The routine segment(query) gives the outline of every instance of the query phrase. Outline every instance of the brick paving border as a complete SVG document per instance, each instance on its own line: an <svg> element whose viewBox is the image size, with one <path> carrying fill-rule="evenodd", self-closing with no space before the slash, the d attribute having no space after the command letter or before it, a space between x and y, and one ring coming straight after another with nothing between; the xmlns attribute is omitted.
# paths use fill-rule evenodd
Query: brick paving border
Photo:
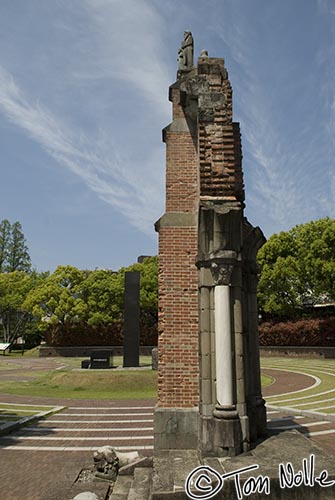
<svg viewBox="0 0 335 500"><path fill-rule="evenodd" d="M262 369L262 373L275 378L275 380L273 384L267 386L262 390L263 396L265 399L270 396L274 396L279 395L285 393L299 391L310 387L316 382L311 376L300 373L293 372L272 368L267 367Z"/></svg>
<svg viewBox="0 0 335 500"><path fill-rule="evenodd" d="M46 500L70 500L70 491L81 469L92 467L92 452L67 452L8 450L0 450L0 479L2 487L1 496L2 500ZM4 394L0 394L0 401L9 403L34 404L78 407L99 407L136 406L151 407L155 405L156 400L152 399L138 400L98 400L34 397ZM314 384L314 380L306 375L288 372L263 369L264 373L270 374L276 378L275 382L263 390L264 397L291 391L301 390ZM335 452L329 445L329 438L322 435L318 442L323 443L330 453ZM276 417L280 418L286 414L278 412ZM55 368L54 362L52 362L49 369Z"/></svg>

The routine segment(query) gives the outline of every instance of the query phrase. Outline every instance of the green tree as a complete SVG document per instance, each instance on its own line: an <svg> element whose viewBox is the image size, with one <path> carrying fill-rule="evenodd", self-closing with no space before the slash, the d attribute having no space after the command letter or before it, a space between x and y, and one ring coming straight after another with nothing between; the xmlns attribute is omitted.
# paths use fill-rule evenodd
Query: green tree
<svg viewBox="0 0 335 500"><path fill-rule="evenodd" d="M58 328L68 327L72 325L85 323L92 326L107 325L122 320L124 311L124 276L126 271L140 271L141 275L140 301L142 320L147 323L152 324L157 320L157 257L146 258L143 263L134 264L126 268L122 268L117 272L106 270L83 271L71 266L59 266L54 273L48 276L37 286L31 289L24 302L24 309L38 319L40 331L44 331L51 327L55 333Z"/></svg>
<svg viewBox="0 0 335 500"><path fill-rule="evenodd" d="M143 263L137 263L125 268L123 268L119 271L122 282L124 283L124 273L127 271L140 271L140 305L142 318L148 322L157 321L158 313L158 259L156 255L152 257L148 257L144 259Z"/></svg>
<svg viewBox="0 0 335 500"><path fill-rule="evenodd" d="M157 264L157 257L147 257L143 263L138 263L122 268L116 273L109 270L96 270L88 273L86 278L82 284L82 297L88 306L87 313L88 315L87 320L90 325L104 324L109 324L122 319L124 312L124 290L125 272L130 271L139 271L141 275L140 288L140 303L142 318L148 322L157 321L157 315L158 277Z"/></svg>
<svg viewBox="0 0 335 500"><path fill-rule="evenodd" d="M24 303L27 296L39 280L41 278L35 273L27 273L23 271L13 271L15 272L3 273L0 274L0 315L3 332L3 341L13 343L19 336L24 336L30 331L30 327L33 317L31 313L24 308Z"/></svg>
<svg viewBox="0 0 335 500"><path fill-rule="evenodd" d="M31 268L31 262L27 247L25 238L23 233L21 224L18 221L12 224L11 231L11 237L9 242L8 255L8 271L11 272L18 270L29 271Z"/></svg>
<svg viewBox="0 0 335 500"><path fill-rule="evenodd" d="M96 270L87 273L87 275L81 286L81 295L87 306L87 323L91 325L97 325L102 324L107 325L119 320L123 317L121 308L123 292L123 288L118 274L110 270Z"/></svg>
<svg viewBox="0 0 335 500"><path fill-rule="evenodd" d="M277 315L298 315L304 305L335 300L335 219L325 218L296 226L289 231L273 235L260 250L258 254L258 261L261 266L261 276L258 288L258 300L261 309L265 312Z"/></svg>
<svg viewBox="0 0 335 500"><path fill-rule="evenodd" d="M25 238L23 233L21 224L18 221L11 225L7 218L0 222L0 273L8 272L21 271L29 272L31 269L31 262Z"/></svg>
<svg viewBox="0 0 335 500"><path fill-rule="evenodd" d="M46 277L41 284L30 291L24 303L25 310L30 311L39 321L39 328L43 330L47 329L48 325L55 325L60 324L65 325L71 323L78 323L87 319L87 311L88 307L82 297L82 292L81 285L87 273L72 266L58 266L54 273Z"/></svg>
<svg viewBox="0 0 335 500"><path fill-rule="evenodd" d="M0 273L4 272L6 268L8 261L9 244L11 235L11 227L10 222L6 219L5 219L1 221L0 226Z"/></svg>

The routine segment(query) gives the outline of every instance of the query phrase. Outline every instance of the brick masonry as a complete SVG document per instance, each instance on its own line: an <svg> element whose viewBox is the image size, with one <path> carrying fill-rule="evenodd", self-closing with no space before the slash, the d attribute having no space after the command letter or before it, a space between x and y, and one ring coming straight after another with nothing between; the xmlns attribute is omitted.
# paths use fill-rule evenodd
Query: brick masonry
<svg viewBox="0 0 335 500"><path fill-rule="evenodd" d="M199 405L199 278L196 263L198 252L198 224L200 200L212 200L218 198L234 202L243 202L244 194L241 161L242 157L239 124L232 122L232 91L223 59L199 58L197 68L170 87L169 97L172 104L173 122L163 130L163 139L166 144L166 214L155 224L159 234L159 357L158 406L165 408L191 408ZM207 96L211 96L209 105Z"/></svg>
<svg viewBox="0 0 335 500"><path fill-rule="evenodd" d="M256 296L257 268L255 260L258 248L264 243L264 237L259 229L252 226L243 216L244 202L241 139L239 124L232 121L232 90L222 58L199 57L196 67L179 74L178 80L168 89L173 111L173 121L163 131L163 140L166 145L166 212L156 224L156 229L159 233L159 277L158 402L155 414L155 449L185 448L200 447L202 453L220 456L247 451L252 443L263 433L266 423L264 401L261 396L257 323L257 301ZM224 403L217 411L217 363L225 363L226 352L216 352L216 326L214 320L214 288L222 285L211 271L216 269L228 276L229 300L233 320L230 327L232 366L229 380L220 380L220 387L231 387L232 403Z"/></svg>
<svg viewBox="0 0 335 500"><path fill-rule="evenodd" d="M159 232L159 354L158 405L165 408L187 408L197 406L199 397L199 374L197 353L198 349L198 279L195 258L197 251L197 217L199 193L199 174L196 138L186 121L185 111L180 102L180 91L174 88L170 93L173 106L173 123L163 131L166 148L166 213L157 225Z"/></svg>

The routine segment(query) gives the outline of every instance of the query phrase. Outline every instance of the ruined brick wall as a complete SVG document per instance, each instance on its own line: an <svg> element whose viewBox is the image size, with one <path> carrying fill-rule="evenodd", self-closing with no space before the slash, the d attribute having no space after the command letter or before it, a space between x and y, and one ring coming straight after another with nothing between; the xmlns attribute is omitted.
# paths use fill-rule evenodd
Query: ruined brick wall
<svg viewBox="0 0 335 500"><path fill-rule="evenodd" d="M233 113L232 108L232 90L223 59L205 58L198 59L199 117L199 156L200 178L200 194L202 199L208 198L217 198L221 200L244 201L244 193L242 169L242 163L241 144L239 124L232 122ZM205 78L206 85L202 84Z"/></svg>
<svg viewBox="0 0 335 500"><path fill-rule="evenodd" d="M197 67L179 71L176 83L169 88L173 111L173 121L163 132L163 139L166 144L166 212L156 224L159 235L159 275L158 404L155 410L155 449L200 449L204 456L226 453L236 454L249 449L250 443L255 441L266 428L266 412L261 394L257 334L257 303L254 286L254 273L256 253L264 238L260 230L250 225L243 216L244 200L241 141L239 124L232 121L232 90L222 58L209 58L205 51L198 60ZM214 291L221 281L210 271L220 266L223 278L227 273L227 268L232 267L233 272L228 273L229 285L229 298L232 309L231 339L233 363L229 380L234 396L227 410L217 405L217 378L216 368L226 353L216 352L216 327L214 319ZM245 375L253 382L246 386Z"/></svg>
<svg viewBox="0 0 335 500"><path fill-rule="evenodd" d="M199 280L196 262L199 249L198 236L198 216L200 201L212 203L227 201L242 202L244 198L241 159L241 146L239 124L232 122L232 91L223 59L199 57L197 67L170 87L170 98L172 102L173 122L163 130L163 139L166 144L166 213L157 223L156 228L159 232L159 341L158 405L167 408L171 407L188 408L199 404L199 301L198 297Z"/></svg>
<svg viewBox="0 0 335 500"><path fill-rule="evenodd" d="M164 140L166 144L166 213L157 224L159 229L159 363L158 386L158 406L168 408L189 408L197 405L199 396L198 351L198 279L195 258L197 251L197 217L199 193L197 148L195 136L186 120L184 110L180 103L180 92L176 88L171 94L173 105L173 123L164 130Z"/></svg>
<svg viewBox="0 0 335 500"><path fill-rule="evenodd" d="M158 405L164 407L192 407L198 404L199 391L198 368L198 295L197 272L194 263L194 256L197 250L197 227L167 227L160 230L160 264L159 285L161 291L159 301L159 364L158 387Z"/></svg>

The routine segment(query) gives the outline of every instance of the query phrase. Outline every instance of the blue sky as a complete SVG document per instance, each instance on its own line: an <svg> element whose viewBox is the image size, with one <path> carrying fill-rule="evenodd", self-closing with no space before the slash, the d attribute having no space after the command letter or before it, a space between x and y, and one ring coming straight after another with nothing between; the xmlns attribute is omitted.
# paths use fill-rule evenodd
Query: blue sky
<svg viewBox="0 0 335 500"><path fill-rule="evenodd" d="M247 218L255 225L259 225L267 236L301 223L335 214L335 0L165 0L2 0L0 4L0 142L1 154L0 219L19 220L22 224L34 266L39 270L53 270L56 266L69 264L82 268L117 268L135 262L138 255L157 254L157 237L152 225L164 212L165 190L165 147L161 140L161 129L171 121L168 87L176 80L177 54L185 28L193 31L196 58L204 48L214 57L224 57L234 92L234 120L241 123Z"/></svg>

